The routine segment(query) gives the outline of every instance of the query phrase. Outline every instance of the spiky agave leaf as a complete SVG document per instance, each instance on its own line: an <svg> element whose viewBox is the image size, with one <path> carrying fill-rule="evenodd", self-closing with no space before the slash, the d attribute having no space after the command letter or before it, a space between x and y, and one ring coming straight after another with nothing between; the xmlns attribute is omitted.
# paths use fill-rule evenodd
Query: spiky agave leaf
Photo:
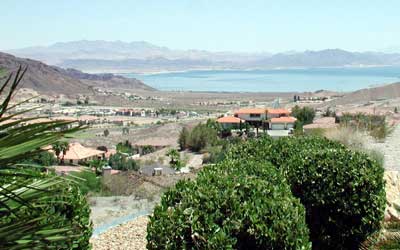
<svg viewBox="0 0 400 250"><path fill-rule="evenodd" d="M13 120L16 116L28 111L19 112L11 115L6 115L9 110L8 105L26 71L21 66L15 74L10 74L0 89L0 96L5 96L0 106L0 249L86 249L90 247L88 240L91 234L91 223L89 219L89 207L77 187L64 178L40 172L40 168L17 163L41 151L43 147L51 144L67 135L81 129L77 128L66 130L61 129L72 122L65 121L35 122L38 117Z"/></svg>

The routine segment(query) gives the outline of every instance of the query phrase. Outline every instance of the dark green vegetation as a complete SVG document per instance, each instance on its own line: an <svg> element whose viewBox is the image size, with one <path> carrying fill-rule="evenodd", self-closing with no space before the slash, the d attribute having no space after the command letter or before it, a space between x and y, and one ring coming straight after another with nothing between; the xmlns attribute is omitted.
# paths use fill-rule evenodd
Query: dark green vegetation
<svg viewBox="0 0 400 250"><path fill-rule="evenodd" d="M386 117L382 115L370 115L362 113L353 114L345 113L338 119L341 125L350 127L358 130L362 130L366 131L373 137L378 140L381 140L387 137L392 131L393 127L389 125L386 121Z"/></svg>
<svg viewBox="0 0 400 250"><path fill-rule="evenodd" d="M206 245L215 243L215 232L221 232L221 242L225 242L226 249L244 249L241 244L248 244L248 238L238 237L247 225L250 229L253 221L259 230L266 230L263 236L280 235L262 241L265 245L251 245L251 249L301 249L302 243L305 249L307 237L300 236L304 231L300 228L291 228L290 223L295 220L301 226L301 213L294 214L286 212L287 217L280 217L279 209L274 207L278 204L281 209L280 199L275 196L264 195L271 186L283 190L288 186L291 192L282 191L281 198L287 201L298 198L305 210L305 219L313 249L357 249L369 237L380 230L385 206L385 195L383 175L384 170L380 164L364 153L352 151L341 144L323 138L311 137L295 137L272 140L269 136L237 144L229 149L223 162L212 167L206 167L199 175L197 181L180 183L163 197L161 205L156 208L148 228L149 249L160 249L161 244L171 244L168 249L194 249L199 243L206 249L216 249L221 245ZM274 246L276 239L287 239L294 244L293 235L297 235L297 239L302 240L296 246L281 242ZM262 236L256 236L258 231L246 230L244 235L255 238L250 242L255 244ZM230 199L230 197L247 205L245 210ZM269 199L265 209L258 209L263 206L263 199ZM235 231L227 226L237 221ZM242 188L246 190L248 197L241 197ZM262 183L260 188L252 181ZM297 210L293 202L291 209ZM272 212L267 215L265 210ZM249 214L251 220L246 219Z"/></svg>
<svg viewBox="0 0 400 250"><path fill-rule="evenodd" d="M167 152L167 156L170 157L170 166L174 169L178 171L182 168L183 164L180 158L180 153L175 149L171 149Z"/></svg>
<svg viewBox="0 0 400 250"><path fill-rule="evenodd" d="M10 75L0 89L3 101L0 107L0 122L5 122L0 125L0 237L0 249L90 249L89 239L92 232L92 225L89 218L90 210L84 197L74 183L64 178L45 173L43 168L20 163L23 159L28 159L34 156L40 155L40 149L53 143L76 130L59 131L71 122L56 121L24 125L25 122L38 118L28 118L8 123L12 117L23 114L23 112L16 113L6 116L4 114L15 107L8 107L9 102L25 72L20 68L14 76Z"/></svg>
<svg viewBox="0 0 400 250"><path fill-rule="evenodd" d="M385 206L385 194L383 176L383 167L364 153L351 151L341 144L321 138L307 137L287 138L274 141L268 138L250 141L232 149L228 154L227 158L240 159L246 158L262 161L269 161L283 172L291 187L293 195L300 199L306 210L306 217L310 232L310 237L313 244L313 249L356 249L370 235L380 229L382 219Z"/></svg>
<svg viewBox="0 0 400 250"><path fill-rule="evenodd" d="M199 152L210 146L214 146L219 144L219 138L218 136L220 131L220 127L218 123L212 120L208 120L207 123L203 124L201 123L195 126L192 130L188 130L187 128L183 128L180 134L178 141L181 150L189 149L195 152Z"/></svg>
<svg viewBox="0 0 400 250"><path fill-rule="evenodd" d="M288 186L280 172L271 165L252 162L239 162L227 161L213 167L208 167L200 173L195 181L183 181L178 183L175 188L169 191L164 195L160 205L156 207L148 227L148 249L310 249L307 227L305 223L305 212L298 199L293 197ZM268 181L258 177L259 176L268 176Z"/></svg>
<svg viewBox="0 0 400 250"><path fill-rule="evenodd" d="M64 157L66 153L69 149L69 143L66 141L57 141L51 144L52 148L53 149L58 161L63 164L64 162ZM62 153L62 157L60 158L61 153Z"/></svg>
<svg viewBox="0 0 400 250"><path fill-rule="evenodd" d="M120 153L131 154L135 154L137 153L137 149L134 148L131 143L127 140L125 142L121 142L116 145L116 150Z"/></svg>
<svg viewBox="0 0 400 250"><path fill-rule="evenodd" d="M117 153L115 154L110 156L108 163L113 169L118 170L126 171L128 170L132 170L136 171L139 170L139 166L135 160L128 158L128 156L121 153Z"/></svg>
<svg viewBox="0 0 400 250"><path fill-rule="evenodd" d="M291 113L298 121L301 125L305 125L310 124L312 123L315 116L315 110L312 108L308 107L304 107L300 108L300 107L296 105L292 110Z"/></svg>
<svg viewBox="0 0 400 250"><path fill-rule="evenodd" d="M54 155L54 154L47 151L43 151L33 155L28 159L24 159L20 162L23 164L27 164L34 165L34 164L42 166L51 166L57 164L57 159Z"/></svg>

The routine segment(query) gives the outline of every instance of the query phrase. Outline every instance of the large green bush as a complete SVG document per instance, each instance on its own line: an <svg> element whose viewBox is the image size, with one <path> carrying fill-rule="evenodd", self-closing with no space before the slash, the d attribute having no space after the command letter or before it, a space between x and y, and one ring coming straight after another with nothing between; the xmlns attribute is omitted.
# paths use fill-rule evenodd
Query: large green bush
<svg viewBox="0 0 400 250"><path fill-rule="evenodd" d="M297 199L293 197L286 181L277 169L271 165L251 162L235 161L226 161L215 166L207 168L201 172L195 181L181 181L171 190L165 193L160 204L156 207L148 225L147 231L148 249L301 249L311 249L308 239L308 230L305 223L304 208ZM257 176L268 176L268 180L263 180Z"/></svg>
<svg viewBox="0 0 400 250"><path fill-rule="evenodd" d="M380 224L383 218L383 213L385 206L385 196L382 166L365 154L346 149L342 144L321 138L306 137L288 138L276 140L265 138L244 143L230 150L226 157L233 159L252 159L260 161L269 161L282 170L288 180L294 195L299 198L306 209L307 220L314 249L357 249L360 243L373 233L380 229Z"/></svg>

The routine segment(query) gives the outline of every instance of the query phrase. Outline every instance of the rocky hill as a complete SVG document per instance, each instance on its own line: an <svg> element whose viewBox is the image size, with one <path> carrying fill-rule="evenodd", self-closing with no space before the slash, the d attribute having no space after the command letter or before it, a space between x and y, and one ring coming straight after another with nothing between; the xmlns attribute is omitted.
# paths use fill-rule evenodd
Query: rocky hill
<svg viewBox="0 0 400 250"><path fill-rule="evenodd" d="M155 90L136 79L130 79L110 74L102 74L96 75L88 74L75 70L70 69L66 70L58 67L47 65L39 61L16 57L12 55L0 52L0 78L4 78L8 72L15 72L18 68L21 65L28 68L27 72L22 81L22 87L26 88L30 88L40 93L53 94L65 94L69 95L78 93L83 94L91 92L91 87L101 87L126 89Z"/></svg>
<svg viewBox="0 0 400 250"><path fill-rule="evenodd" d="M340 105L356 103L366 103L371 101L400 98L400 83L395 83L376 87L367 88L348 93L343 96L343 97L329 103L332 104L338 104Z"/></svg>
<svg viewBox="0 0 400 250"><path fill-rule="evenodd" d="M84 40L52 44L51 46L31 47L20 49L10 50L9 53L19 56L33 58L50 64L68 68L73 68L90 72L143 72L166 71L174 71L200 69L264 69L310 67L336 67L365 65L374 66L400 65L400 54L396 53L366 52L354 52L337 49L329 49L317 51L309 51L277 53L276 54L264 53L213 52L201 50L175 50L145 42L132 42L128 43L119 41L88 41Z"/></svg>

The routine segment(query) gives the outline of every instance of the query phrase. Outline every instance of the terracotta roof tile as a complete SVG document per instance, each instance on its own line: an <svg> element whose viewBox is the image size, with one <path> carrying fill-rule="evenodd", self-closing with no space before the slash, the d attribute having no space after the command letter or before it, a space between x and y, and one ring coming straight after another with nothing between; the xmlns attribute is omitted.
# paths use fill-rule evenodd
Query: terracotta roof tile
<svg viewBox="0 0 400 250"><path fill-rule="evenodd" d="M271 123L294 123L297 119L293 117L288 116L290 117L285 117L273 118L271 119Z"/></svg>
<svg viewBox="0 0 400 250"><path fill-rule="evenodd" d="M284 114L289 115L290 113L290 111L285 109L269 109L268 108L267 113L272 114Z"/></svg>
<svg viewBox="0 0 400 250"><path fill-rule="evenodd" d="M241 119L233 116L224 116L226 117L222 117L218 119L217 120L218 123L237 123L239 124L241 122L245 122Z"/></svg>
<svg viewBox="0 0 400 250"><path fill-rule="evenodd" d="M262 114L266 113L266 109L262 108L242 108L244 109L240 109L234 112L236 114Z"/></svg>

